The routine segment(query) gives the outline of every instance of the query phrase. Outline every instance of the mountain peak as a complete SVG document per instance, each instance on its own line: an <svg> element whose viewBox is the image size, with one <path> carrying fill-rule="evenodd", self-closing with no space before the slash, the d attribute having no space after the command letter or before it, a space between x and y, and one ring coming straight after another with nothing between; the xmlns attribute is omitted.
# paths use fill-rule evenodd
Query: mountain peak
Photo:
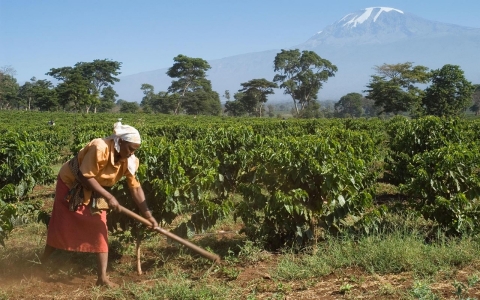
<svg viewBox="0 0 480 300"><path fill-rule="evenodd" d="M421 38L447 34L451 35L462 34L479 30L455 25L426 20L422 18L395 8L385 7L370 7L348 14L338 21L328 26L297 47L302 48L314 48L321 45L344 45L379 44L395 42L406 39L413 38Z"/></svg>
<svg viewBox="0 0 480 300"><path fill-rule="evenodd" d="M361 24L373 16L373 22L376 22L377 19L383 12L388 13L392 11L398 13L403 14L403 11L394 8L386 7L370 7L355 13L351 13L342 18L339 22L340 23L344 22L342 26L351 27L355 27L359 24Z"/></svg>

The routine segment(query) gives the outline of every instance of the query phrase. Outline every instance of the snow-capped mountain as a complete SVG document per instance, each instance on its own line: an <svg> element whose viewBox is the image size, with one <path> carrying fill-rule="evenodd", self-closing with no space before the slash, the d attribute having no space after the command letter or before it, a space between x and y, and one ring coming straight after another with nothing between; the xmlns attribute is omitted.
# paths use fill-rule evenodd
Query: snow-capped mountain
<svg viewBox="0 0 480 300"><path fill-rule="evenodd" d="M371 7L348 14L338 21L324 29L310 38L304 45L307 47L315 47L321 44L325 44L339 46L357 44L378 44L398 41L416 37L429 36L442 36L452 34L464 34L473 30L478 33L479 29L472 29L455 25L448 24L426 20L398 9L385 7Z"/></svg>
<svg viewBox="0 0 480 300"><path fill-rule="evenodd" d="M311 50L338 66L338 72L324 84L319 95L319 100L336 100L350 92L362 93L374 72L373 68L378 65L412 62L416 65L423 65L431 69L441 68L445 64L459 65L465 73L466 79L475 83L480 83L480 29L466 27L427 20L396 8L380 7L371 7L348 14L315 34L303 44L292 46L286 45L285 49ZM240 55L209 61L212 68L207 73L214 89L221 95L228 89L232 94L241 88L240 84L256 78L265 78L272 81L274 76L273 65L274 57L281 49L275 49L267 51ZM143 95L140 89L142 83L152 84L157 92L167 90L172 80L165 74L168 68L128 76L120 77L121 81L114 86L120 98L130 101L140 101ZM276 90L275 94L268 98L274 101L291 99L281 90Z"/></svg>

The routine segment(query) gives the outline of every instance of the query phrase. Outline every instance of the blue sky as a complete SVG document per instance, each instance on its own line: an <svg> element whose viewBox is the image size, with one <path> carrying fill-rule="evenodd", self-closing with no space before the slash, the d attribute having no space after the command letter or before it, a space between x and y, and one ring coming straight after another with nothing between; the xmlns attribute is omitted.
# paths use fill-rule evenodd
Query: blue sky
<svg viewBox="0 0 480 300"><path fill-rule="evenodd" d="M350 13L364 8L381 6L396 8L430 20L480 28L480 0L288 0L90 0L0 0L0 67L11 66L16 70L16 77L20 83L34 76L38 79L53 79L45 74L52 68L71 66L80 61L88 62L97 59L109 59L122 62L121 76L170 67L175 56L179 54L211 60L241 54L266 50L286 48L302 43L319 31Z"/></svg>

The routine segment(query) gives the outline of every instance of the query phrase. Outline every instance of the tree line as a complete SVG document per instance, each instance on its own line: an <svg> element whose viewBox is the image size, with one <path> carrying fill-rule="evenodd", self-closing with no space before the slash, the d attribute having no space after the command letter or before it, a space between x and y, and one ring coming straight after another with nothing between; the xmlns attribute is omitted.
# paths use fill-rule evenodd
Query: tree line
<svg viewBox="0 0 480 300"><path fill-rule="evenodd" d="M222 96L227 100L222 108L219 93L213 90L211 83L207 78L207 71L211 68L207 61L200 58L193 58L181 54L175 57L173 66L169 68L166 74L173 79L166 91L155 92L153 84L143 83L140 88L144 95L140 104L119 99L113 87L119 76L122 63L105 59L91 62L80 62L71 67L52 68L47 74L58 81L56 87L50 80L38 80L34 77L20 86L15 77L15 70L11 67L3 67L0 71L0 109L18 109L48 111L108 112L118 106L121 112L136 112L173 114L247 116L263 117L267 114L266 104L269 95L274 94L276 88L282 89L284 94L290 96L292 103L292 115L305 118L318 117L322 115L318 94L324 83L338 71L337 67L328 60L321 57L313 51L283 50L275 55L274 64L275 77L271 81L260 77L240 84L242 88L233 94L233 100L228 89ZM439 69L431 70L424 66L415 66L410 62L394 64L385 64L374 67L375 72L363 92L365 96L357 92L348 93L339 100L329 112L323 116L340 117L354 117L403 114L417 117L425 115L448 116L460 115L469 109L477 115L480 111L480 85L475 85L465 79L463 71L457 66L448 64ZM272 117L272 106L267 113Z"/></svg>

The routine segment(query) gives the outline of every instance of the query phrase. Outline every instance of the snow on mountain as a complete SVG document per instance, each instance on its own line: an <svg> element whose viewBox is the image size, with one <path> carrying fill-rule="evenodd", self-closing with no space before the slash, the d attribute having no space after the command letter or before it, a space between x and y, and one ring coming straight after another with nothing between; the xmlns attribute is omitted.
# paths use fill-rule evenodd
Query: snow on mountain
<svg viewBox="0 0 480 300"><path fill-rule="evenodd" d="M372 18L374 23L383 11L387 13L391 11L397 12L403 14L403 11L397 9L385 7L372 7L370 8L366 8L360 15L353 13L347 15L339 21L341 24L342 20L345 23L341 26L354 27L358 26L357 25L357 24L361 24L370 18L372 14L372 12L376 11L376 15Z"/></svg>
<svg viewBox="0 0 480 300"><path fill-rule="evenodd" d="M460 26L426 20L410 13L406 13L399 9L384 7L371 7L354 12L347 15L338 21L328 26L313 36L302 45L311 48L324 44L342 46L354 44L382 44L416 37L444 35L449 34L463 34L473 29Z"/></svg>

